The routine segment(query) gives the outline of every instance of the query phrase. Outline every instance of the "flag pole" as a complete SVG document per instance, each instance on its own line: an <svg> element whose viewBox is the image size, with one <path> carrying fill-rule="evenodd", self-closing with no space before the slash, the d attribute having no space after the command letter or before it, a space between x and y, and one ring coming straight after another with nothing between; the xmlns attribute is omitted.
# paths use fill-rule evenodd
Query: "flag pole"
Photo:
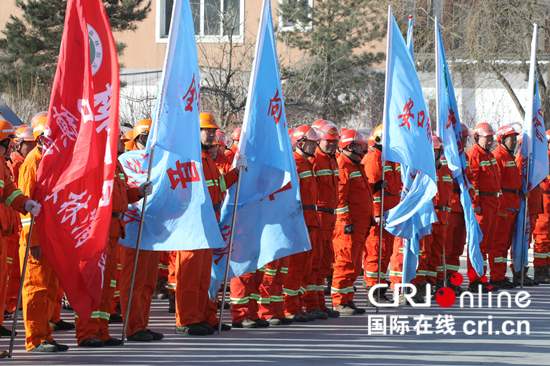
<svg viewBox="0 0 550 366"><path fill-rule="evenodd" d="M520 288L523 288L524 284L524 271L525 265L524 267L525 255L525 238L527 221L528 205L528 199L524 197L525 203L525 205L523 221L522 240L521 266L521 278L520 282L521 284ZM530 179L529 178L530 162L530 157L528 157L527 160L526 165L527 163L526 170L526 180ZM528 182L526 182L526 187L528 187Z"/></svg>
<svg viewBox="0 0 550 366"><path fill-rule="evenodd" d="M8 358L12 358L12 355L16 330L18 319L19 312L19 308L21 303L22 295L22 291L25 277L28 258L29 256L31 240L34 224L34 217L31 213L31 221L25 254L20 283L18 296L12 330L9 349Z"/></svg>
<svg viewBox="0 0 550 366"><path fill-rule="evenodd" d="M236 188L232 221L230 230L230 234L228 250L225 272L223 284L222 298L222 302L220 308L220 313L218 327L217 332L220 333L222 325L223 314L226 295L226 291L229 269L230 261L232 250L234 234L234 230L238 205L238 200L240 189L242 173L242 166L239 169L239 174Z"/></svg>

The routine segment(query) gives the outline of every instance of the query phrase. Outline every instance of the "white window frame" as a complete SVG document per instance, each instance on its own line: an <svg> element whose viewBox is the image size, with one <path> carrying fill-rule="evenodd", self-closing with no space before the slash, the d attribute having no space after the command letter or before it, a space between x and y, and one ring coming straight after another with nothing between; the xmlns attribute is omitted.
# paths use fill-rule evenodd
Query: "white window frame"
<svg viewBox="0 0 550 366"><path fill-rule="evenodd" d="M168 37L161 37L161 6L164 0L157 0L156 5L156 38L156 43L168 43ZM244 14L245 16L244 6L245 0L240 0L239 18L240 18L239 30L240 35L236 36L233 36L232 43L244 43ZM203 43L229 43L229 36L225 35L213 36L203 36L199 35L196 35L196 41ZM204 17L201 16L200 28L200 32L204 33ZM201 0L200 13L204 15L204 0ZM225 0L220 0L220 6L223 10Z"/></svg>
<svg viewBox="0 0 550 366"><path fill-rule="evenodd" d="M305 25L298 24L287 26L285 26L283 20L284 20L281 15L282 15L280 11L278 11L278 26L279 30L283 32L290 31L303 31L310 30L312 27L311 23L304 26ZM312 0L308 0L308 6L313 7L314 5L314 1ZM278 0L278 4L282 4L287 0Z"/></svg>

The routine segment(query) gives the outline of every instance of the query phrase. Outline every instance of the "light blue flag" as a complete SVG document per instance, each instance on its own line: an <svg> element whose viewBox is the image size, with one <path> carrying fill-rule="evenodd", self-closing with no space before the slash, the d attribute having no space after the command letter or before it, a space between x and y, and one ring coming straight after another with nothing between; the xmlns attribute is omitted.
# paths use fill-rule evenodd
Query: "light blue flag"
<svg viewBox="0 0 550 366"><path fill-rule="evenodd" d="M535 23L532 41L527 105L525 109L525 118L523 128L523 137L520 152L522 157L523 177L523 193L525 194L538 185L549 173L548 148L548 144L544 127L544 121L541 107L536 70L536 64L537 26ZM512 246L514 267L518 270L528 265L529 221L528 209L525 201L522 197L520 204L519 212L516 217L516 222Z"/></svg>
<svg viewBox="0 0 550 366"><path fill-rule="evenodd" d="M189 250L211 248L221 248L225 245L219 229L212 203L203 174L200 139L199 104L199 70L192 14L189 0L175 0L172 21L164 68L150 137L145 151L133 151L124 154L119 158L131 182L135 186L145 181L152 149L155 148L151 174L153 193L147 200L142 238L140 248L146 250ZM142 206L141 200L137 205L131 205L125 216L126 226L126 238L120 241L123 246L135 248ZM181 137L181 131L185 131L185 141Z"/></svg>
<svg viewBox="0 0 550 366"><path fill-rule="evenodd" d="M274 260L311 249L307 228L304 220L299 189L299 181L288 132L279 72L275 38L269 0L264 0L253 66L239 147L239 153L247 156L247 171L242 174L234 232L233 245L228 278L233 278L255 270ZM214 251L214 260L210 290L210 297L214 298L224 278L229 244L231 223L233 216L236 186L229 189L222 209L220 227L226 243L225 249Z"/></svg>
<svg viewBox="0 0 550 366"><path fill-rule="evenodd" d="M460 188L460 198L463 209L468 241L468 252L470 261L473 267L480 277L484 272L484 262L479 245L483 236L474 212L469 192L469 183L466 176L467 163L462 136L462 131L454 89L448 66L446 60L443 43L438 23L436 21L436 85L439 110L438 130L438 134L444 143L444 151L448 166L453 174L454 182L458 183Z"/></svg>

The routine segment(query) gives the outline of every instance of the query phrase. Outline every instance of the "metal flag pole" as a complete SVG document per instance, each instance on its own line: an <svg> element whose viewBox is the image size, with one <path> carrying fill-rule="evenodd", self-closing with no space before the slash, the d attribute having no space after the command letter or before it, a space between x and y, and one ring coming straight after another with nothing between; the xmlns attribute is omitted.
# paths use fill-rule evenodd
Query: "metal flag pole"
<svg viewBox="0 0 550 366"><path fill-rule="evenodd" d="M524 284L524 271L525 265L524 267L525 253L525 235L527 222L528 204L528 199L524 197L525 203L525 207L523 220L522 241L521 266L521 281L520 279L521 287L519 288L523 288ZM526 165L527 163L526 170L526 177L527 181L529 179L530 161L530 157L528 157L527 160ZM526 187L528 187L528 182L526 182Z"/></svg>
<svg viewBox="0 0 550 366"><path fill-rule="evenodd" d="M134 263L131 282L125 318L123 319L124 323L121 341L123 346L127 328L131 305L133 292L136 273L139 253L143 227L144 219L144 215L146 207L148 195L144 195L143 202L141 213L140 222L136 246L136 250ZM151 181L150 180L153 160L156 143L153 143L151 149L149 164L146 183Z"/></svg>
<svg viewBox="0 0 550 366"><path fill-rule="evenodd" d="M380 197L381 197L380 211L379 232L379 239L378 262L377 284L380 284L381 274L381 267L382 245L382 241L384 221L384 209L383 211L384 203L384 184L382 184ZM382 183L385 178L385 167L386 161L382 159ZM380 289L378 289L377 294L377 302L380 303ZM376 307L376 313L379 314L379 307Z"/></svg>
<svg viewBox="0 0 550 366"><path fill-rule="evenodd" d="M9 349L8 358L11 358L13 350L15 336L18 319L19 312L19 308L21 303L22 295L22 291L25 277L28 258L29 256L31 240L34 224L34 217L31 213L31 221L27 243L27 247L25 253L24 261L22 270L21 279L16 307L11 336Z"/></svg>
<svg viewBox="0 0 550 366"><path fill-rule="evenodd" d="M230 230L230 234L228 251L225 272L223 284L222 298L222 302L220 308L220 313L218 327L218 334L220 333L222 325L223 314L226 295L226 291L230 261L232 250L235 224L238 205L238 200L240 189L242 173L242 166L239 169L239 174L236 188L234 206L231 226Z"/></svg>

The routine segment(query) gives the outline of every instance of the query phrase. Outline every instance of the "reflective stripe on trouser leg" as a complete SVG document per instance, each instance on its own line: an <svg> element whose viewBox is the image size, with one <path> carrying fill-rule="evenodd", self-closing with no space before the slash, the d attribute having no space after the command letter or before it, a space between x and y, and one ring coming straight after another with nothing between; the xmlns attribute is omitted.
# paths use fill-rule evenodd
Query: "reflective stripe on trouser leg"
<svg viewBox="0 0 550 366"><path fill-rule="evenodd" d="M318 241L323 242L323 254L316 283L319 308L324 311L327 308L326 303L324 290L325 284L325 276L331 272L334 259L333 242L333 236L334 232L331 226L331 229L318 229L316 234Z"/></svg>
<svg viewBox="0 0 550 366"><path fill-rule="evenodd" d="M431 250L429 254L427 269L427 274L428 278L431 283L435 283L438 276L438 272L443 270L443 246L445 245L446 235L446 225L439 223L432 224L432 239Z"/></svg>
<svg viewBox="0 0 550 366"><path fill-rule="evenodd" d="M517 213L509 210L507 212L507 217L497 216L496 221L496 226L494 240L488 256L490 271L490 276L492 281L500 281L504 279L507 269L507 254L512 242L514 227Z"/></svg>
<svg viewBox="0 0 550 366"><path fill-rule="evenodd" d="M370 232L367 241L367 249L363 259L364 263L364 267L367 272L376 273L379 271L378 265L379 259L379 238L380 228L377 224L370 228ZM382 257L382 269L384 269L385 263L385 259L387 256L388 246L393 246L394 236L385 230L383 230L382 239L382 249L381 253ZM367 286L370 287L378 283L377 276L367 276ZM382 283L385 283L385 279L381 276Z"/></svg>
<svg viewBox="0 0 550 366"><path fill-rule="evenodd" d="M312 255L311 250L309 251L295 254L291 256L288 268L288 273L283 288L283 294L285 317L303 311L300 301L300 295L303 281L309 277L309 273L311 269L311 263Z"/></svg>
<svg viewBox="0 0 550 366"><path fill-rule="evenodd" d="M419 244L420 249L422 253L419 257L419 263L417 269L416 277L409 282L414 283L420 284L426 281L427 271L429 260L429 256L431 251L431 247L433 242L433 238L432 234L428 234L421 238Z"/></svg>
<svg viewBox="0 0 550 366"><path fill-rule="evenodd" d="M481 215L476 215L476 219L477 219L481 229L483 236L482 240L480 244L480 250L483 257L484 262L487 263L488 254L492 246L494 236L496 228L496 208L491 206L482 204L481 207ZM476 275L469 279L469 284L481 281L480 277ZM468 257L468 270L473 269ZM484 275L488 265L484 265Z"/></svg>
<svg viewBox="0 0 550 366"><path fill-rule="evenodd" d="M451 250L446 254L447 274L449 275L459 271L460 267L460 256L463 254L466 241L466 230L464 216L464 212L451 212L449 216L449 225L447 228L447 240L451 245Z"/></svg>

